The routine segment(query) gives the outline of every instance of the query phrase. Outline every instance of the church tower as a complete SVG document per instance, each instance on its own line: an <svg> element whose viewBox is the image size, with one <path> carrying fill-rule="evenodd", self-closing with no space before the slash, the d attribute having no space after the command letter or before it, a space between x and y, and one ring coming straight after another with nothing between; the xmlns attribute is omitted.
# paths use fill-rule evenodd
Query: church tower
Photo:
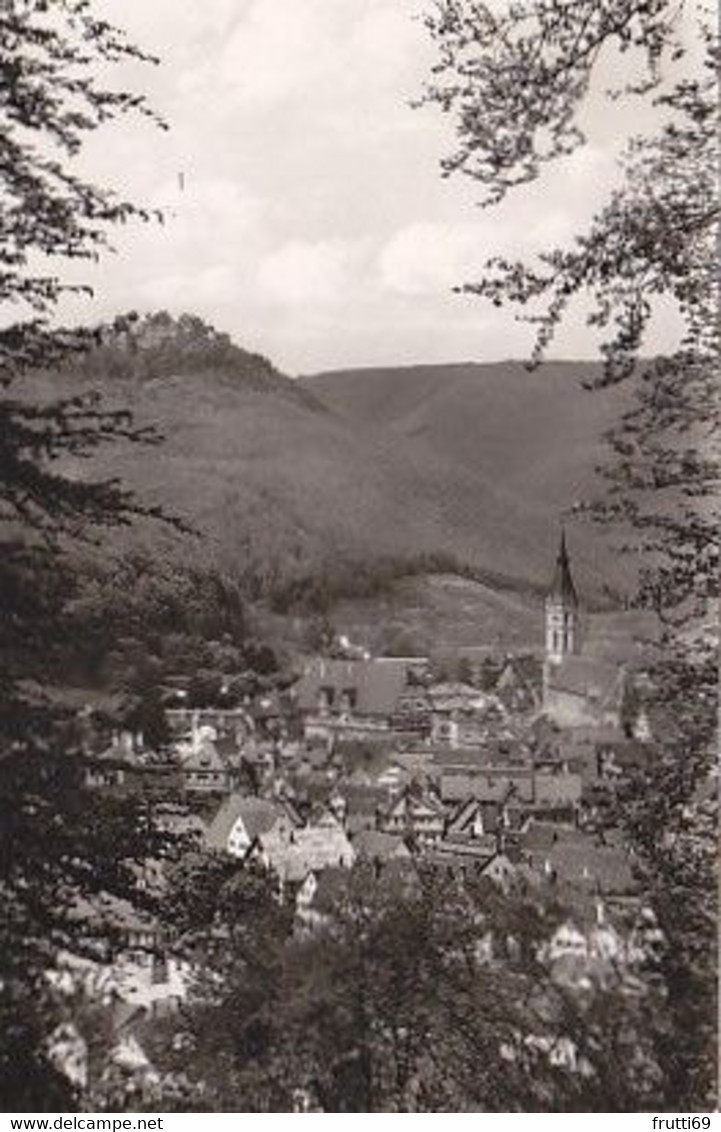
<svg viewBox="0 0 721 1132"><path fill-rule="evenodd" d="M558 666L566 655L577 653L580 647L580 629L579 604L571 573L564 531L562 530L559 550L553 579L545 601L545 653L547 664Z"/></svg>

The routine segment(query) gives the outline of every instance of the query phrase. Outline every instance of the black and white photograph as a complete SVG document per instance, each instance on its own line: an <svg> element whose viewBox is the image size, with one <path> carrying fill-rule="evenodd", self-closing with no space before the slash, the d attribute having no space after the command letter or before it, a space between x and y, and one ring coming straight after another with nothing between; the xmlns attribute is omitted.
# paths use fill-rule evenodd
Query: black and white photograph
<svg viewBox="0 0 721 1132"><path fill-rule="evenodd" d="M9 1114L135 1114L125 1127L171 1130L179 1114L655 1114L653 1126L709 1129L718 1105L718 585L719 471L718 285L719 51L716 4L703 0L0 0L0 1111Z"/></svg>

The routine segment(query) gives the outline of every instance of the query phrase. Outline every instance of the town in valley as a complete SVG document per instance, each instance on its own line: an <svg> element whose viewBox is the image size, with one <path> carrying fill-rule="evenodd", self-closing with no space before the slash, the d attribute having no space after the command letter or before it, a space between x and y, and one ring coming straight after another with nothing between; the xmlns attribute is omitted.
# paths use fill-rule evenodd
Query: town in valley
<svg viewBox="0 0 721 1132"><path fill-rule="evenodd" d="M94 796L143 798L151 823L174 838L189 858L222 859L239 871L268 877L277 902L288 913L292 940L323 939L353 901L373 900L374 889L392 900L417 897L430 875L462 896L467 885L508 903L520 897L552 911L535 953L553 983L581 1001L599 987L617 987L624 996L644 996L644 973L664 949L663 933L636 880L633 854L617 816L624 788L642 781L658 756L657 734L666 721L653 696L646 664L654 633L654 617L628 613L589 613L576 587L566 533L562 532L545 599L538 603L538 637L525 652L501 652L481 643L451 656L375 656L342 634L329 635L320 654L298 656L292 671L227 673L213 688L199 691L188 674L169 675L162 690L167 741L152 746L140 730L106 730L90 704L77 713L83 744L83 779L78 785L92 806ZM178 936L128 901L102 896L82 914L114 928L118 942L111 956L82 959L69 954L52 976L71 1002L81 993L108 1013L109 1036L100 1073L119 1075L125 1089L148 1102L175 1077L150 1057L143 1039L156 1020L177 1026L202 973ZM474 963L491 969L521 948L520 941L493 933L477 897L466 908ZM572 1036L544 1031L523 1034L523 1044L556 1068L582 1077L594 1072ZM86 1089L91 1060L86 1039L71 1014L53 1036L52 1056L65 1073ZM712 822L714 782L710 778L689 804L689 823ZM164 890L169 864L158 857L140 865L142 888ZM294 1082L295 1111L317 1111L320 1103L309 1081ZM501 1056L517 1057L510 1045Z"/></svg>
<svg viewBox="0 0 721 1132"><path fill-rule="evenodd" d="M1 0L0 38L0 1103L27 1127L70 1127L58 1113L109 1113L116 1127L171 1128L173 1113L670 1113L658 1128L718 1109L718 579L719 575L718 30L704 0Z"/></svg>

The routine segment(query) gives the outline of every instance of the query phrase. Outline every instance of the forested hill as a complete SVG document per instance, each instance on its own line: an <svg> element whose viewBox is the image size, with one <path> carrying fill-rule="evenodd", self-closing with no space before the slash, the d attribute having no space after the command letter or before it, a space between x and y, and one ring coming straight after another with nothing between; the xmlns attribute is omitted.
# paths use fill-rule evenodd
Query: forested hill
<svg viewBox="0 0 721 1132"><path fill-rule="evenodd" d="M197 529L200 537L182 537L151 524L123 536L162 556L242 574L249 572L271 579L308 575L329 562L442 553L496 575L542 585L552 567L560 512L592 493L603 431L619 410L617 393L586 393L580 385L589 367L576 363L553 364L529 375L519 363L357 371L291 380L258 355L248 353L194 317L172 319L165 314L121 321L87 357L75 359L70 373L43 377L45 391L96 387L113 405L130 407L139 424L156 424L166 439L159 446L113 445L94 461L77 460L69 470L76 475L118 475L150 502L162 504ZM570 539L582 586L597 592L618 576L586 530Z"/></svg>
<svg viewBox="0 0 721 1132"><path fill-rule="evenodd" d="M392 437L394 446L413 466L431 468L453 527L453 547L462 547L471 558L541 582L547 577L560 519L606 490L598 469L612 457L604 436L625 410L627 395L624 387L590 391L588 387L600 374L599 364L574 361L552 361L531 372L519 361L482 364L471 363L359 369L327 372L300 379L303 387L361 435ZM570 523L575 564L583 581L594 590L622 582L629 567L610 552L597 526ZM514 557L507 565L507 551Z"/></svg>
<svg viewBox="0 0 721 1132"><path fill-rule="evenodd" d="M619 390L589 392L584 386L601 372L596 364L576 362L550 362L531 373L519 362L351 370L333 372L302 379L302 385L337 415L361 428L388 431L409 451L445 467L447 479L458 473L473 474L505 494L512 506L553 516L588 496L598 484L594 467L608 455L601 437L620 410Z"/></svg>

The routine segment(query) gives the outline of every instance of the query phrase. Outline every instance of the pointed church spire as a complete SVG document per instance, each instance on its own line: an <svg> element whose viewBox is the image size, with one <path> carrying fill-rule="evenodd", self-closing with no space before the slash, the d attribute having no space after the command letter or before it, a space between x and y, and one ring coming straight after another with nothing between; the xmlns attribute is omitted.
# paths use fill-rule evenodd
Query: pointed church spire
<svg viewBox="0 0 721 1132"><path fill-rule="evenodd" d="M562 526L560 544L553 578L548 594L548 598L555 601L574 608L578 607L578 599L571 574L569 558L566 543L565 530Z"/></svg>
<svg viewBox="0 0 721 1132"><path fill-rule="evenodd" d="M580 651L580 633L579 602L571 574L569 558L566 544L565 531L562 526L560 542L553 579L546 597L545 608L546 656L547 664L554 666L560 665L566 657Z"/></svg>

